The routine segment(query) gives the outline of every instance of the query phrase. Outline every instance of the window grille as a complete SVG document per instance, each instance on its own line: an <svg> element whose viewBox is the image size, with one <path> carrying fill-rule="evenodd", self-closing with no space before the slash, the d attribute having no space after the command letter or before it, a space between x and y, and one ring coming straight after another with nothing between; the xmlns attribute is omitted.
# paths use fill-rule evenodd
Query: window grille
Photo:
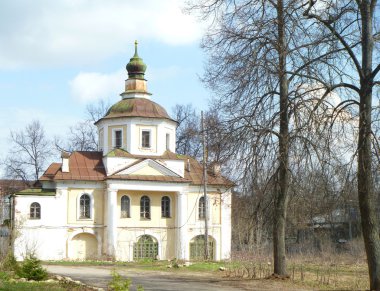
<svg viewBox="0 0 380 291"><path fill-rule="evenodd" d="M121 199L121 217L124 218L130 218L130 198L128 196L124 195Z"/></svg>
<svg viewBox="0 0 380 291"><path fill-rule="evenodd" d="M140 216L141 218L150 219L150 201L149 197L145 196L143 196L140 201Z"/></svg>
<svg viewBox="0 0 380 291"><path fill-rule="evenodd" d="M121 148L122 146L122 132L121 130L117 130L114 132L115 136L115 148Z"/></svg>
<svg viewBox="0 0 380 291"><path fill-rule="evenodd" d="M142 147L145 148L149 148L151 147L150 142L150 131L148 130L143 130L142 133Z"/></svg>
<svg viewBox="0 0 380 291"><path fill-rule="evenodd" d="M161 211L162 217L170 218L170 198L167 196L163 196L161 202Z"/></svg>
<svg viewBox="0 0 380 291"><path fill-rule="evenodd" d="M30 219L40 219L41 217L41 207L39 203L35 202L33 202L30 207Z"/></svg>
<svg viewBox="0 0 380 291"><path fill-rule="evenodd" d="M134 250L133 248L134 254L134 260L145 259L157 259L158 253L158 244L155 239L151 236L147 235L143 235L138 241L138 242L134 244Z"/></svg>
<svg viewBox="0 0 380 291"><path fill-rule="evenodd" d="M90 203L91 199L89 195L85 194L83 194L80 198L80 217L81 219L90 218Z"/></svg>
<svg viewBox="0 0 380 291"><path fill-rule="evenodd" d="M199 219L205 219L206 215L206 212L205 201L204 197L200 197L199 200L198 215Z"/></svg>
<svg viewBox="0 0 380 291"><path fill-rule="evenodd" d="M200 235L193 238L190 243L190 259L193 260L204 260L205 258L205 237L204 235ZM214 259L214 240L209 235L208 240L208 249L209 259L212 260Z"/></svg>

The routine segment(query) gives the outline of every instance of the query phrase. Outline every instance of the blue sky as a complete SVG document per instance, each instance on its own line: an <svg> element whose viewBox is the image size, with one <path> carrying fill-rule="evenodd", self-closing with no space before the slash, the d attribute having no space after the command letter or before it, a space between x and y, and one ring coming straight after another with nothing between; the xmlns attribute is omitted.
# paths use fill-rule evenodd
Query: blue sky
<svg viewBox="0 0 380 291"><path fill-rule="evenodd" d="M9 132L22 129L34 119L41 120L49 137L64 135L68 128L84 118L87 104L94 103L101 99L114 103L121 99L119 95L123 90L124 81L127 77L125 66L134 52L134 39L139 41L139 54L147 65L148 90L153 94L152 99L166 108L169 113L174 105L191 103L200 110L206 109L210 95L200 82L198 76L203 74L203 64L206 59L199 46L200 39L203 32L199 22L192 16L183 14L184 1L178 0L110 0L106 1L100 0L5 0L0 3L0 95L2 103L0 110L1 133L0 148L0 158L4 157L9 148Z"/></svg>

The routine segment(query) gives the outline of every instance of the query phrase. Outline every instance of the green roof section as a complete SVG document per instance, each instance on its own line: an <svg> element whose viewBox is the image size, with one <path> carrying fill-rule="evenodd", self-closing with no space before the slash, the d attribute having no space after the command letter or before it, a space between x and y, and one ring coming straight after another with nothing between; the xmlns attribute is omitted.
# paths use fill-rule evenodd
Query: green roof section
<svg viewBox="0 0 380 291"><path fill-rule="evenodd" d="M144 75L147 67L145 63L143 61L139 56L137 50L137 41L135 41L135 53L133 57L130 60L126 67L126 70L127 68L129 78L134 79L144 79Z"/></svg>
<svg viewBox="0 0 380 291"><path fill-rule="evenodd" d="M27 195L44 196L55 196L56 194L56 190L54 189L35 188L29 188L15 193L15 195Z"/></svg>

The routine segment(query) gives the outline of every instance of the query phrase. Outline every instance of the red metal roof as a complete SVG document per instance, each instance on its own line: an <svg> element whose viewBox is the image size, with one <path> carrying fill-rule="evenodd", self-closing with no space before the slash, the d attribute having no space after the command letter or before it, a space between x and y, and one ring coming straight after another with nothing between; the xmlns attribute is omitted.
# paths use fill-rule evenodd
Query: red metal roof
<svg viewBox="0 0 380 291"><path fill-rule="evenodd" d="M102 181L106 176L105 169L102 160L102 152L92 152L78 151L72 153L69 158L69 172L62 172L61 163L54 163L48 168L40 179L40 181L67 180L73 180L96 181Z"/></svg>
<svg viewBox="0 0 380 291"><path fill-rule="evenodd" d="M195 185L201 185L203 182L203 166L196 160L188 156L180 155L167 151L161 156L148 156L134 155L122 150L115 150L112 155L108 156L135 158L141 161L145 159L160 160L183 160L185 163L185 177L160 176L154 175L118 175L118 174L107 177L102 160L102 152L84 152L82 151L74 152L70 155L69 162L69 172L62 172L61 163L52 163L40 179L40 181L55 181L64 180L87 181L103 181L107 179L150 181L175 182L182 183L189 183ZM216 185L233 186L232 182L220 175L215 175L208 173L207 181L208 185ZM190 169L188 170L187 162L189 159Z"/></svg>

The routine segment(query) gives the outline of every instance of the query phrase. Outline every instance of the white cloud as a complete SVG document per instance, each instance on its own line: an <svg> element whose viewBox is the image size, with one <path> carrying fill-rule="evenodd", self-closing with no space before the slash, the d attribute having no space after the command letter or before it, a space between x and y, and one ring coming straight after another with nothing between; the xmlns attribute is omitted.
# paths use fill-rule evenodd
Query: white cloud
<svg viewBox="0 0 380 291"><path fill-rule="evenodd" d="M72 96L76 99L84 103L101 99L105 99L117 96L124 91L123 84L123 80L126 79L126 75L125 70L121 70L110 74L105 74L93 72L88 73L84 72L79 73L70 83L70 87Z"/></svg>
<svg viewBox="0 0 380 291"><path fill-rule="evenodd" d="M4 45L0 46L0 68L9 68L25 66L88 63L95 59L104 59L111 55L122 51L136 39L152 39L172 45L190 44L200 38L201 29L194 17L182 14L183 0L141 0L137 1L115 0L58 0L52 1L44 0L27 1L23 0L2 1L0 13L0 42Z"/></svg>
<svg viewBox="0 0 380 291"><path fill-rule="evenodd" d="M89 103L97 100L104 99L102 100L112 99L124 91L124 80L127 79L127 72L123 69L109 74L96 72L82 72L73 78L69 83L72 97L82 103ZM156 82L164 80L169 80L174 78L183 72L185 70L175 66L168 66L170 67L158 68L151 68L146 76L149 81L155 81ZM149 82L148 83L148 92L149 90Z"/></svg>

